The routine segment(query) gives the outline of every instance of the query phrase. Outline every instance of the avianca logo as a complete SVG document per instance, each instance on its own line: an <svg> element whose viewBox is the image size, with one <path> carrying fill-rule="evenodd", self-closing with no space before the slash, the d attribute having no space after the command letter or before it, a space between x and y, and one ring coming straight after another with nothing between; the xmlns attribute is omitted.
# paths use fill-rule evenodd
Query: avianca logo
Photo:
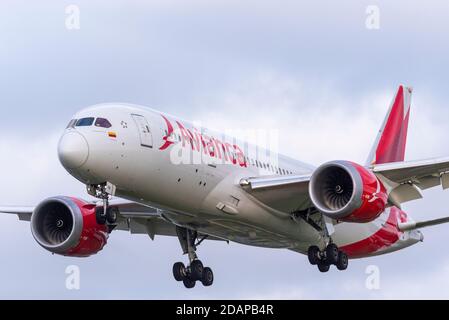
<svg viewBox="0 0 449 320"><path fill-rule="evenodd" d="M170 137L172 137L174 132L173 126L172 125L168 119L165 116L161 115L164 120L165 120L167 127L167 135L163 137L164 143L159 149L159 150L163 150L167 149L170 145L174 144L174 142L170 141Z"/></svg>
<svg viewBox="0 0 449 320"><path fill-rule="evenodd" d="M190 145L191 150L197 152L201 152L211 157L212 158L243 167L247 167L246 157L241 149L238 145L222 141L214 137L211 137L201 133L196 128L186 129L184 125L178 121L176 121L177 130L176 130L170 121L163 115L161 115L165 122L167 127L166 134L163 138L163 145L158 149L162 151L167 149L172 145L178 142L182 143L182 147L186 148Z"/></svg>

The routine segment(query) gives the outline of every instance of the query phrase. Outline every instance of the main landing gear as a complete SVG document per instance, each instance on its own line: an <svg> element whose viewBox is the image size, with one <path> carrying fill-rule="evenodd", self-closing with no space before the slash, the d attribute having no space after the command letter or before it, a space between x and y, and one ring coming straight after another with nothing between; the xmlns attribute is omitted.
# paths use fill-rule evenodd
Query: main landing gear
<svg viewBox="0 0 449 320"><path fill-rule="evenodd" d="M329 224L333 228L332 224L327 222L325 217L315 208L310 208L303 211L294 212L292 216L293 220L297 222L301 220L307 223L319 233L321 239L327 246L322 250L317 246L314 245L309 247L308 252L308 260L313 265L317 265L320 272L328 272L331 265L335 265L338 270L342 271L348 269L348 257L346 253L340 250L337 245L333 243L331 235L328 226Z"/></svg>
<svg viewBox="0 0 449 320"><path fill-rule="evenodd" d="M206 287L213 285L214 277L212 269L208 267L204 267L202 262L198 258L196 252L196 248L206 237L202 238L198 243L194 243L197 241L198 235L196 231L190 230L185 228L177 227L177 234L184 254L188 254L189 260L189 265L185 266L183 262L178 262L173 265L173 274L176 281L183 282L184 286L189 289L194 288L197 281L200 281Z"/></svg>
<svg viewBox="0 0 449 320"><path fill-rule="evenodd" d="M331 243L322 251L316 246L309 247L308 252L308 256L309 262L313 265L317 265L319 271L324 273L329 271L331 265L335 265L338 270L342 271L347 269L348 265L348 257L346 253L342 251L340 251L336 245Z"/></svg>

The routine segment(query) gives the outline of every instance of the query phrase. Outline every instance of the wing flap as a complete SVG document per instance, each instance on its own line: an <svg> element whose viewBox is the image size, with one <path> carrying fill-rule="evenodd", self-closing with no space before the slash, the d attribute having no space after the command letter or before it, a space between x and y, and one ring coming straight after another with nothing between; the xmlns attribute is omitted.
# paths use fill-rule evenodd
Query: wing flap
<svg viewBox="0 0 449 320"><path fill-rule="evenodd" d="M243 179L240 182L241 187L260 202L276 210L288 213L309 208L311 205L308 188L311 175L293 175L289 176L274 177L272 176L249 178Z"/></svg>
<svg viewBox="0 0 449 320"><path fill-rule="evenodd" d="M449 188L449 173L446 173L441 176L441 181L443 189L445 190Z"/></svg>
<svg viewBox="0 0 449 320"><path fill-rule="evenodd" d="M449 188L449 158L434 158L436 159L421 160L417 161L399 162L375 165L371 167L373 171L377 176L390 190L389 197L389 201L399 207L401 203L404 203L413 200L422 198L421 190L425 190L440 185L445 189Z"/></svg>
<svg viewBox="0 0 449 320"><path fill-rule="evenodd" d="M422 189L442 184L441 176L449 172L449 158L436 158L432 159L415 161L399 162L377 165L372 166L373 172L376 174L381 175L389 180L399 184L404 183L412 182L416 184ZM445 183L449 184L448 177L444 177ZM428 184L429 180L424 179L433 179L433 183ZM424 183L420 186L420 179L423 179ZM436 180L440 180L438 184Z"/></svg>
<svg viewBox="0 0 449 320"><path fill-rule="evenodd" d="M241 187L249 187L253 190L267 188L279 187L283 186L307 183L310 181L310 175L294 175L290 176L271 176L261 177L242 179L240 183Z"/></svg>

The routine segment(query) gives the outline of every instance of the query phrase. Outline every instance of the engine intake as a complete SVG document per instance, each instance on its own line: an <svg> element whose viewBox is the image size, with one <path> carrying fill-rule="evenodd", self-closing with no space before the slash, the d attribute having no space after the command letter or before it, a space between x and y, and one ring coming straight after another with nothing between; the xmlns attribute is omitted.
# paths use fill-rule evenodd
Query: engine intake
<svg viewBox="0 0 449 320"><path fill-rule="evenodd" d="M309 186L309 193L314 206L321 212L327 216L334 219L351 222L368 222L374 220L384 211L388 198L382 184L372 172L357 164L347 161L333 161L320 166L313 174Z"/></svg>
<svg viewBox="0 0 449 320"><path fill-rule="evenodd" d="M107 241L107 226L97 224L95 214L95 206L87 203L81 200L65 197L54 197L45 200L38 205L34 211L31 220L31 230L34 238L45 249L53 253L71 256L88 256L96 253L102 249Z"/></svg>

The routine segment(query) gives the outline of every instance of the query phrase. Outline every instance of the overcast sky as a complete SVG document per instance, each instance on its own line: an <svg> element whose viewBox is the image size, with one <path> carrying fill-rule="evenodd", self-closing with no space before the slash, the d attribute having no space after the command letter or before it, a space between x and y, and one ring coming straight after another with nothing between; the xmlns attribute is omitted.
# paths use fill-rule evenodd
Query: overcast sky
<svg viewBox="0 0 449 320"><path fill-rule="evenodd" d="M346 159L364 163L393 94L401 82L414 87L407 156L409 160L449 155L449 80L449 43L447 39L449 24L449 5L448 1L319 1L302 4L298 1L185 1L164 0L158 1L115 0L99 1L38 1L2 0L0 6L0 205L34 205L46 197L60 194L85 197L84 187L66 173L57 160L56 147L59 136L73 114L79 109L96 103L120 101L141 104L216 128L278 129L280 133L280 149L284 153L315 165L334 159ZM446 244L449 239L449 225L424 230L425 242L394 254L351 262L348 271L322 274L309 264L306 257L289 251L255 248L234 244L206 242L198 249L201 260L213 268L216 279L213 287L188 290L172 279L171 270L173 262L184 260L177 239L159 237L153 242L146 236L114 232L104 250L98 255L82 260L51 255L34 242L28 224L12 216L0 216L0 298L73 298L77 299L126 298L142 299L239 298L335 299L348 298L449 298L449 254ZM425 193L425 199L407 204L404 208L417 220L449 215L449 193L436 188ZM81 290L67 291L65 268L77 264L81 271ZM80 10L80 30L66 29L66 6L76 4ZM380 290L370 290L366 287L367 271L373 265L380 269ZM379 29L368 29L366 8L375 4L380 12Z"/></svg>

